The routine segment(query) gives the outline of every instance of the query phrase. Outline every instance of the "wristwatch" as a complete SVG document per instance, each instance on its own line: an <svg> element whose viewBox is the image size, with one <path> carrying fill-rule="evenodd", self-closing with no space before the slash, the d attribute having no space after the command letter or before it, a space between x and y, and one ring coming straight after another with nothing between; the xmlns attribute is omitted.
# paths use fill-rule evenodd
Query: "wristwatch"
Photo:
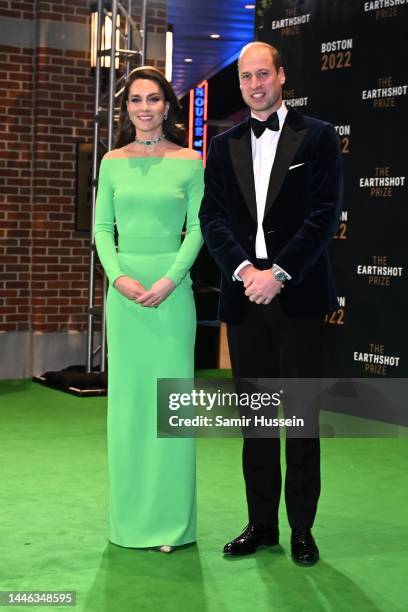
<svg viewBox="0 0 408 612"><path fill-rule="evenodd" d="M284 282L290 278L284 271L279 268L274 264L271 269L275 279L279 282Z"/></svg>

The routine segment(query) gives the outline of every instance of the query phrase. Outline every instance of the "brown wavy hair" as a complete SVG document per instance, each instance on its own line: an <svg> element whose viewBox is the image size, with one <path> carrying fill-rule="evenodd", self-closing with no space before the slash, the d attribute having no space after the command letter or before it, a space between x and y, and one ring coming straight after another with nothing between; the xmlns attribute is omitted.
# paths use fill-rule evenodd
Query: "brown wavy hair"
<svg viewBox="0 0 408 612"><path fill-rule="evenodd" d="M126 104L129 97L129 90L134 81L138 79L145 79L154 81L158 84L164 95L165 101L169 103L169 109L167 114L167 118L163 121L163 132L167 139L172 142L181 146L185 145L186 133L184 126L180 122L181 108L175 93L171 85L159 70L151 66L141 66L132 70L125 84L121 99L119 122L119 131L115 146L116 148L124 146L135 140L135 128L129 117Z"/></svg>

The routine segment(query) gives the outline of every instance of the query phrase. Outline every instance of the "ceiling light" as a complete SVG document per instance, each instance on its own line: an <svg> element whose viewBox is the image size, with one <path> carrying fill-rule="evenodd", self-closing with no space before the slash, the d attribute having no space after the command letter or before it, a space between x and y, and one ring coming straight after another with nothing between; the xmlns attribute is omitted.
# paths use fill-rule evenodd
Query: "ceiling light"
<svg viewBox="0 0 408 612"><path fill-rule="evenodd" d="M220 37L220 35L218 34L214 34L216 33L212 34L211 33L210 38L215 39L219 39Z"/></svg>
<svg viewBox="0 0 408 612"><path fill-rule="evenodd" d="M255 9L255 4L247 4L243 7L246 9L252 10Z"/></svg>
<svg viewBox="0 0 408 612"><path fill-rule="evenodd" d="M184 61L185 62L189 63L193 62L192 58L185 58Z"/></svg>

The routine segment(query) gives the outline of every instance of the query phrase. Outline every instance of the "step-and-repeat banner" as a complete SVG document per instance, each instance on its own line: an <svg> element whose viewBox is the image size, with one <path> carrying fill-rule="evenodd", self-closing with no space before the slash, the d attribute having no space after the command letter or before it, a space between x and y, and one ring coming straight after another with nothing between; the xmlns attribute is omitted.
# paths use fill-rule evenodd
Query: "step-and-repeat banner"
<svg viewBox="0 0 408 612"><path fill-rule="evenodd" d="M345 186L343 211L338 230L332 241L331 250L340 306L338 311L326 319L326 342L325 376L374 376L403 377L408 375L408 184L407 152L408 140L408 0L258 0L256 12L256 39L275 45L282 53L287 78L284 94L286 104L306 114L334 123L339 136L344 158Z"/></svg>

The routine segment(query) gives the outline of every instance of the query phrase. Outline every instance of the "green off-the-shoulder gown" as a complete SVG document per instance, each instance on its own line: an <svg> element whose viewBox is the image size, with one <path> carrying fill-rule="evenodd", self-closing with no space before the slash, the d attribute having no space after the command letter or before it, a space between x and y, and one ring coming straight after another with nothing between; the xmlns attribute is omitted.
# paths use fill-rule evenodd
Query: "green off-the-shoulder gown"
<svg viewBox="0 0 408 612"><path fill-rule="evenodd" d="M196 321L195 308L189 272L202 244L198 213L203 191L203 168L202 161L182 158L133 157L103 159L100 170L95 223L95 241L99 257L110 282L107 299L108 381L108 448L110 519L110 541L128 547L176 546L196 541L195 439L157 438L157 418L156 391L157 378L192 378ZM112 284L122 274L139 280L147 289L163 275L173 280L177 287L158 308L144 307L124 297ZM118 233L118 248L116 252L114 237L115 221ZM186 234L182 243L180 238L186 219Z"/></svg>

